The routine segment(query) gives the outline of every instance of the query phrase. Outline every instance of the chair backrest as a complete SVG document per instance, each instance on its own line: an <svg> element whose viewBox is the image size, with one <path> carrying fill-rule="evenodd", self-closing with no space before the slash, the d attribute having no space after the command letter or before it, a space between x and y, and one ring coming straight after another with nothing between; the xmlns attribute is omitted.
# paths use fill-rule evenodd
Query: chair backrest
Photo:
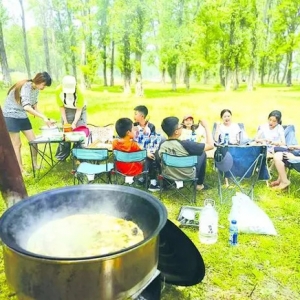
<svg viewBox="0 0 300 300"><path fill-rule="evenodd" d="M168 178L174 180L187 181L194 180L197 178L196 169L197 160L197 156L178 156L166 153L162 153L161 158L162 173L163 177Z"/></svg>
<svg viewBox="0 0 300 300"><path fill-rule="evenodd" d="M287 146L295 145L298 145L297 139L295 133L295 126L293 125L285 125L283 126L284 130L286 143Z"/></svg>
<svg viewBox="0 0 300 300"><path fill-rule="evenodd" d="M72 151L73 157L80 160L89 160L96 161L96 160L100 161L107 160L108 158L108 149L100 149L78 148L73 148Z"/></svg>
<svg viewBox="0 0 300 300"><path fill-rule="evenodd" d="M171 167L181 168L192 167L196 166L197 162L197 156L177 156L166 153L163 153L162 156L162 160L165 165Z"/></svg>
<svg viewBox="0 0 300 300"><path fill-rule="evenodd" d="M147 155L147 151L146 150L142 150L134 152L126 152L118 150L113 150L113 153L115 161L124 162L140 162L146 159Z"/></svg>
<svg viewBox="0 0 300 300"><path fill-rule="evenodd" d="M113 140L114 128L113 124L108 124L104 126L99 126L91 124L88 124L88 127L90 131L91 141L92 142L98 141L98 140L104 143L108 142Z"/></svg>
<svg viewBox="0 0 300 300"><path fill-rule="evenodd" d="M233 164L229 172L226 172L225 175L227 177L231 177L233 176L241 178L250 178L256 170L259 174L258 179L263 180L268 180L270 177L266 162L267 152L267 147L262 145L258 146L228 146L228 151L231 155L233 159Z"/></svg>

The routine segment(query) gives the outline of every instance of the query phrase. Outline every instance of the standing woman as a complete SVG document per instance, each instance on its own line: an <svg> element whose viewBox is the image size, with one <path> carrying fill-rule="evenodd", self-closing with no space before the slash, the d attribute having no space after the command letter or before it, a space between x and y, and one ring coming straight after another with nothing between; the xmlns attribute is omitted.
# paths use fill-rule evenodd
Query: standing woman
<svg viewBox="0 0 300 300"><path fill-rule="evenodd" d="M71 124L72 130L79 126L86 126L87 122L86 107L83 95L80 89L77 84L74 76L68 75L63 78L62 83L56 89L56 99L57 103L60 108L61 116L63 125L66 124Z"/></svg>
<svg viewBox="0 0 300 300"><path fill-rule="evenodd" d="M20 131L24 134L29 142L35 139L35 136L29 119L27 113L31 114L44 120L44 122L49 126L53 123L45 115L38 110L37 105L39 92L47 86L50 86L52 81L50 76L46 71L41 73L37 73L33 79L19 81L9 89L3 107L3 113L5 121L20 168L23 173L23 168L21 154L21 144ZM36 150L32 147L33 163L34 167L38 169L37 162L37 155Z"/></svg>

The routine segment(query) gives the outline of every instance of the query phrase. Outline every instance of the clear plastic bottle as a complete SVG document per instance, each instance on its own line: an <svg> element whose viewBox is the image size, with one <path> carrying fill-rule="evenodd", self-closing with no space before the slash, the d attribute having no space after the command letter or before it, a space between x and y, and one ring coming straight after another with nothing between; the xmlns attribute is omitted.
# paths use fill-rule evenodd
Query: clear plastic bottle
<svg viewBox="0 0 300 300"><path fill-rule="evenodd" d="M229 231L229 242L231 246L236 246L238 243L238 230L237 221L235 220L231 220Z"/></svg>
<svg viewBox="0 0 300 300"><path fill-rule="evenodd" d="M227 133L225 133L224 141L224 145L227 145L228 147L229 143L229 134Z"/></svg>
<svg viewBox="0 0 300 300"><path fill-rule="evenodd" d="M192 132L191 139L191 141L196 142L197 140L197 134L194 132Z"/></svg>
<svg viewBox="0 0 300 300"><path fill-rule="evenodd" d="M200 215L199 228L199 238L201 243L208 244L213 244L217 242L218 236L218 214L214 206L214 200L210 199L206 199L204 202L204 206L202 210Z"/></svg>
<svg viewBox="0 0 300 300"><path fill-rule="evenodd" d="M159 146L161 142L161 134L157 133L156 136L156 142L157 146Z"/></svg>

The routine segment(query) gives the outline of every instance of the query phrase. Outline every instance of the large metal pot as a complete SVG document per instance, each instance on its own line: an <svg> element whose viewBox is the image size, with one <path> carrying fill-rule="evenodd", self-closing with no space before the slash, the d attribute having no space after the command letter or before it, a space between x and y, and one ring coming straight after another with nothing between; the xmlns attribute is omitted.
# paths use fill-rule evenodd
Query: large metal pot
<svg viewBox="0 0 300 300"><path fill-rule="evenodd" d="M141 289L146 283L150 281L157 269L158 259L159 233L167 221L167 212L162 203L148 193L133 188L111 185L87 185L62 188L49 191L30 197L18 203L6 211L0 219L0 237L3 243L3 252L7 282L16 293L19 299L33 300L71 300L126 299ZM108 255L93 257L71 258L59 258L42 256L26 251L24 245L34 229L50 220L82 212L82 210L103 213L122 218L131 220L137 224L143 231L145 238L142 242L130 248Z"/></svg>

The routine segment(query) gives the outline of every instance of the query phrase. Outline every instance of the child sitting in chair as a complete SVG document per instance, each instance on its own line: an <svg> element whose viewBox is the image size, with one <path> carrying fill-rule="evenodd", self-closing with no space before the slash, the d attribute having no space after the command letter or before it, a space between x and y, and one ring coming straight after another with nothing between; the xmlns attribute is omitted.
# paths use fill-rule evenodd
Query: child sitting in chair
<svg viewBox="0 0 300 300"><path fill-rule="evenodd" d="M120 139L115 139L112 144L112 149L121 151L126 152L134 152L142 150L138 143L133 140L136 134L136 129L133 125L133 121L128 118L121 118L116 122L115 127L116 131ZM118 171L127 176L135 176L140 174L143 170L143 163L139 162L116 162L116 166ZM150 180L150 184L149 189L151 191L155 191L159 190L156 179L154 174L154 178ZM155 160L155 155L149 151L147 151L147 156L149 160L147 162L150 168L154 165L150 163L151 161ZM149 171L150 175L156 172L151 172Z"/></svg>
<svg viewBox="0 0 300 300"><path fill-rule="evenodd" d="M182 140L193 140L192 135L193 134L195 134L195 141L201 143L205 143L206 139L206 135L204 127L198 121L198 124L196 124L195 125L193 116L189 115L188 115L184 117L182 122L183 126L182 134L180 138Z"/></svg>

